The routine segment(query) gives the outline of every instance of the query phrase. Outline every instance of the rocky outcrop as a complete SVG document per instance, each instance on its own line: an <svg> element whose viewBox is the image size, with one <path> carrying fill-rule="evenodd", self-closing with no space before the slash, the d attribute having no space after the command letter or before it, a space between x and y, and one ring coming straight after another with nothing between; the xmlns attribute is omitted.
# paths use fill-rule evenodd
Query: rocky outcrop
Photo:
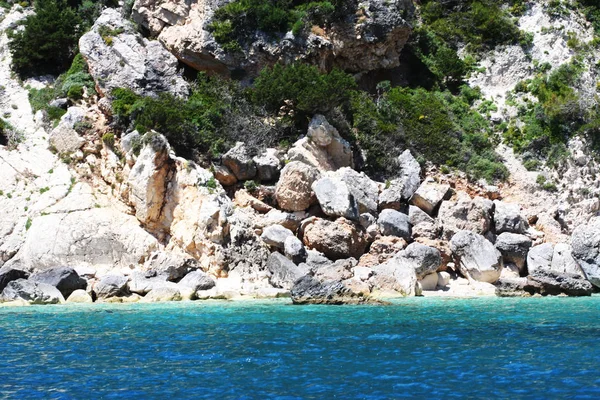
<svg viewBox="0 0 600 400"><path fill-rule="evenodd" d="M59 267L57 268L52 268L32 275L29 279L30 281L47 284L57 288L66 299L76 290L86 289L87 285L87 281L79 276L79 275L73 268L67 267Z"/></svg>
<svg viewBox="0 0 600 400"><path fill-rule="evenodd" d="M291 289L296 281L307 274L309 270L302 266L298 266L280 253L272 253L267 261L267 269L271 272L271 276L269 279L271 283L274 287L286 289Z"/></svg>
<svg viewBox="0 0 600 400"><path fill-rule="evenodd" d="M5 267L0 268L0 294L3 289L7 286L9 282L20 279L26 279L29 277L29 273L23 270L19 269L12 268L8 266L3 266Z"/></svg>
<svg viewBox="0 0 600 400"><path fill-rule="evenodd" d="M64 297L56 287L43 283L30 281L30 280L19 279L8 283L8 284L4 289L0 297L0 300L5 302L16 301L23 301L30 304L55 304L64 302Z"/></svg>
<svg viewBox="0 0 600 400"><path fill-rule="evenodd" d="M482 236L470 231L460 231L451 239L450 246L456 260L457 265L463 275L480 282L494 283L499 279L503 266L501 254L494 246Z"/></svg>
<svg viewBox="0 0 600 400"><path fill-rule="evenodd" d="M581 276L568 273L561 273L554 271L548 271L538 270L531 274L528 278L530 286L539 286L539 293L543 295L558 295L562 294L570 296L591 296L593 289L592 284Z"/></svg>
<svg viewBox="0 0 600 400"><path fill-rule="evenodd" d="M276 186L275 195L280 208L289 211L303 211L310 207L317 200L312 190L312 184L318 179L319 175L318 170L304 163L292 161L285 166L281 172L280 178Z"/></svg>
<svg viewBox="0 0 600 400"><path fill-rule="evenodd" d="M572 254L585 274L586 278L596 287L600 287L600 217L595 217L590 220L588 224L577 227L573 232L572 239Z"/></svg>
<svg viewBox="0 0 600 400"><path fill-rule="evenodd" d="M107 8L96 21L91 30L81 37L79 41L79 50L88 64L90 73L96 82L98 91L102 94L109 95L114 88L129 88L138 94L153 96L161 92L169 92L177 96L187 96L189 90L188 85L180 75L177 68L177 59L165 49L160 42L147 40L140 35L133 24L122 17L118 10Z"/></svg>
<svg viewBox="0 0 600 400"><path fill-rule="evenodd" d="M414 12L413 2L406 0L396 0L389 2L370 0L359 5L354 1L344 3L349 18L335 23L326 31L295 36L290 32L278 41L270 39L259 32L250 33L245 39L249 43L243 45L241 54L234 55L225 51L215 40L209 28L216 10L227 3L221 0L197 2L154 0L136 0L133 9L133 19L147 29L152 36L157 36L162 43L183 62L198 70L206 70L226 74L228 70L241 69L251 76L255 76L263 67L274 64L279 61L304 60L328 68L335 66L352 72L398 67L400 53L411 31L409 20Z"/></svg>
<svg viewBox="0 0 600 400"><path fill-rule="evenodd" d="M379 208L384 209L389 208L399 210L402 204L409 201L419 187L421 182L420 176L421 172L421 166L409 150L405 150L398 158L398 163L400 172L398 177L390 181L382 191L379 196Z"/></svg>
<svg viewBox="0 0 600 400"><path fill-rule="evenodd" d="M309 275L307 275L296 282L291 291L291 296L293 303L298 305L315 304L340 305L345 304L363 304L373 302L373 300L361 293L356 293L342 282L338 281L321 281Z"/></svg>
<svg viewBox="0 0 600 400"><path fill-rule="evenodd" d="M149 137L149 142L143 147L128 177L129 197L130 202L135 209L137 219L143 224L155 229L161 220L167 187L169 175L172 169L172 163L169 157L169 153L170 147L166 139L162 135L152 134Z"/></svg>
<svg viewBox="0 0 600 400"><path fill-rule="evenodd" d="M359 258L364 252L367 245L362 228L355 223L343 218L338 219L335 221L330 221L318 218L312 218L303 223L303 242L308 248L317 250L329 258L333 260L341 259L350 257Z"/></svg>

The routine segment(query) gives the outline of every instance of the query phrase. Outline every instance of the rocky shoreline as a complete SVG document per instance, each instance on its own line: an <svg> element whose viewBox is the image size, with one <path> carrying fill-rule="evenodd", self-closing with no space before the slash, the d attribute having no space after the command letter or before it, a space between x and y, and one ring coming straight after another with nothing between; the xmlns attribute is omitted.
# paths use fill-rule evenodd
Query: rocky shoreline
<svg viewBox="0 0 600 400"><path fill-rule="evenodd" d="M425 296L589 296L600 289L600 200L595 197L564 208L553 195L533 189L527 193L527 207L522 207L513 195L522 188L518 180L497 186L468 181L460 172L445 172L428 163L418 161L408 149L393 149L398 172L394 178L380 183L359 170L356 160L361 149L354 148L323 115L313 114L305 134L287 148L256 149L241 141L211 165L201 165L177 155L161 132L129 130L114 136L112 104L107 94L112 89L127 86L136 93L151 94L166 90L180 96L189 89L177 68L177 58L156 41L144 39L118 11L108 8L78 44L101 96L86 95L74 105L64 98L65 114L55 126L49 125L41 111L33 115L27 99L27 89L11 75L9 61L0 64L3 97L0 108L7 120L23 134L23 141L13 147L0 145L0 301L4 304L44 304L107 302L147 302L191 300L290 297L295 304L355 304L376 303L392 297ZM0 55L9 60L6 31L27 15L18 5L0 21ZM179 26L157 27L149 1L146 9L139 8L133 18L145 18L170 47L170 32ZM392 57L407 39L403 20L402 29L390 35L386 57ZM108 42L99 31L109 25L115 34ZM43 86L43 82L32 80L25 84Z"/></svg>

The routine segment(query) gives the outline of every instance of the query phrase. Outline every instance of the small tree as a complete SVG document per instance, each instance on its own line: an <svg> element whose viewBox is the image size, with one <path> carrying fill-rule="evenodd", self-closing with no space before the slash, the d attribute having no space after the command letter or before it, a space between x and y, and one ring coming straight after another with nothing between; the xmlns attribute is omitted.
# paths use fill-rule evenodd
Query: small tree
<svg viewBox="0 0 600 400"><path fill-rule="evenodd" d="M26 18L24 22L24 29L12 34L9 46L13 57L13 70L23 76L27 76L46 73L58 73L68 68L77 48L77 41L81 34L80 28L82 24L82 20L74 9L69 7L64 0L36 0L35 5L35 14Z"/></svg>

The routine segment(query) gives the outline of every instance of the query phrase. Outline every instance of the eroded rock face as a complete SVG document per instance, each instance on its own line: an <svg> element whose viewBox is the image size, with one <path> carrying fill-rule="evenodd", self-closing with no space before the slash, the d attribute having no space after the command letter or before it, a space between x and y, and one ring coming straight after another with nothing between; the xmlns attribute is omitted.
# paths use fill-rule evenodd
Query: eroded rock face
<svg viewBox="0 0 600 400"><path fill-rule="evenodd" d="M308 269L302 266L298 266L281 254L275 252L270 255L267 264L267 268L271 273L270 282L275 287L286 289L291 289L296 281L308 273Z"/></svg>
<svg viewBox="0 0 600 400"><path fill-rule="evenodd" d="M362 228L358 225L346 219L342 218L335 221L329 221L318 218L313 218L304 225L304 233L303 242L307 247L321 252L327 257L334 260L351 257L358 258L363 254L367 244Z"/></svg>
<svg viewBox="0 0 600 400"><path fill-rule="evenodd" d="M79 275L72 267L59 267L46 270L35 274L30 277L31 281L47 284L57 288L65 298L68 298L75 290L87 288L87 281L79 276Z"/></svg>
<svg viewBox="0 0 600 400"><path fill-rule="evenodd" d="M295 284L291 291L291 297L294 304L328 304L332 305L351 304L361 304L371 302L369 298L361 293L357 293L347 286L344 282L331 280L329 281L321 281L307 274Z"/></svg>
<svg viewBox="0 0 600 400"><path fill-rule="evenodd" d="M215 10L227 3L223 0L210 0L197 2L157 0L136 0L133 9L133 19L149 30L151 35L157 36L162 43L183 62L198 70L206 70L224 74L236 68L243 69L249 76L256 76L261 69L278 61L285 62L300 59L328 68L334 67L357 72L398 66L400 53L411 31L410 22L415 8L411 0L370 0L362 2L350 1L344 4L350 19L335 23L327 33L312 33L305 37L294 37L290 32L279 43L270 41L262 35L251 34L250 44L243 46L242 53L235 56L224 51L214 38L209 29Z"/></svg>
<svg viewBox="0 0 600 400"><path fill-rule="evenodd" d="M281 172L281 176L276 186L275 195L280 208L289 211L303 211L309 208L317 200L312 190L311 186L319 178L319 172L315 168L303 163L292 161L285 166Z"/></svg>
<svg viewBox="0 0 600 400"><path fill-rule="evenodd" d="M9 282L20 279L26 279L29 277L29 273L23 270L9 267L5 266L5 267L0 268L0 293L7 286Z"/></svg>
<svg viewBox="0 0 600 400"><path fill-rule="evenodd" d="M167 140L161 135L154 135L150 143L144 146L131 171L128 178L129 194L129 199L136 211L136 217L143 224L155 228L161 219L169 175L172 169L172 163L169 157L169 146Z"/></svg>
<svg viewBox="0 0 600 400"><path fill-rule="evenodd" d="M459 231L452 239L450 243L451 250L457 260L457 264L460 270L465 276L469 276L476 281L492 283L496 282L500 277L503 266L501 253L494 247L494 245L482 236L470 231Z"/></svg>
<svg viewBox="0 0 600 400"><path fill-rule="evenodd" d="M600 217L595 217L590 220L588 224L577 227L573 232L571 240L572 242L572 254L585 274L588 280L596 287L600 287Z"/></svg>
<svg viewBox="0 0 600 400"><path fill-rule="evenodd" d="M499 250L503 257L504 263L513 263L523 272L527 258L527 255L532 245L532 241L527 236L510 233L501 233L498 237L494 246Z"/></svg>
<svg viewBox="0 0 600 400"><path fill-rule="evenodd" d="M539 270L529 275L528 280L530 284L533 283L539 285L539 293L543 295L556 295L565 294L569 296L591 296L593 289L592 284L584 278L579 275L567 273L562 273L555 271L549 271Z"/></svg>
<svg viewBox="0 0 600 400"><path fill-rule="evenodd" d="M88 63L90 73L97 83L97 88L101 94L108 95L113 89L126 87L141 95L149 95L153 96L161 92L169 92L177 96L187 96L189 87L177 70L177 59L165 49L161 42L144 39L136 30L135 26L129 21L123 18L119 11L108 7L96 21L92 29L79 39L79 50Z"/></svg>

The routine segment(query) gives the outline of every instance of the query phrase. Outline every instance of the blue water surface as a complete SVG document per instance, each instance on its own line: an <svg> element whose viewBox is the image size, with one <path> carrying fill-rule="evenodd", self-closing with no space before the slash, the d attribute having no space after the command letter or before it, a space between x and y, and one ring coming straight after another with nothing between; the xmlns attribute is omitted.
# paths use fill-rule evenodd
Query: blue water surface
<svg viewBox="0 0 600 400"><path fill-rule="evenodd" d="M600 297L587 298L479 299L406 299L389 306L294 306L285 301L235 303L213 302L113 305L54 306L0 309L0 397L19 399L107 399L120 398L143 399L264 399L511 398L559 398L600 399Z"/></svg>

